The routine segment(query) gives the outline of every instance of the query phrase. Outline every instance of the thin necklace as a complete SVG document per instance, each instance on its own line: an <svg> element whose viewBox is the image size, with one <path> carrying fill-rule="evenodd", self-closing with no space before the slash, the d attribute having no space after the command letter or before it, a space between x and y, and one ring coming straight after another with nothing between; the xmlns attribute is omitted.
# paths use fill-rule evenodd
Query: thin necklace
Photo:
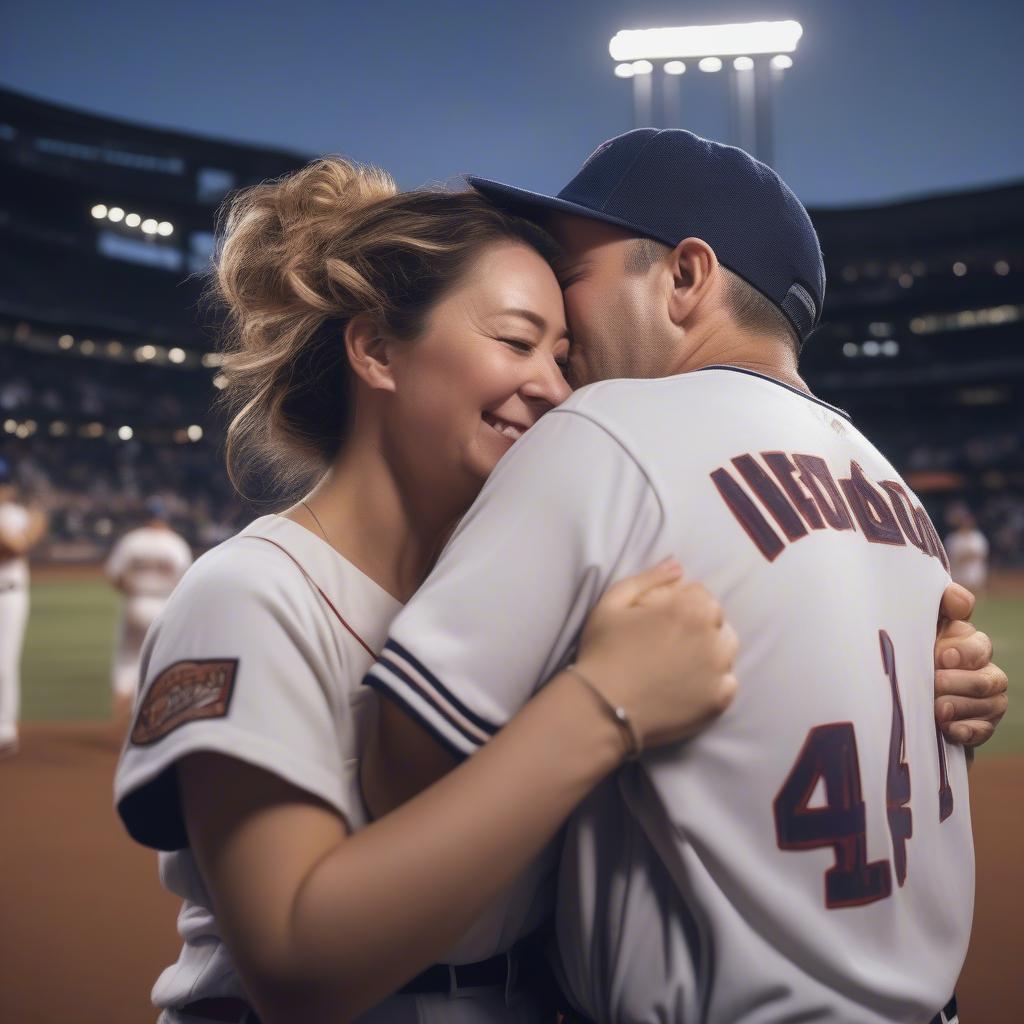
<svg viewBox="0 0 1024 1024"><path fill-rule="evenodd" d="M300 499L300 503L310 514L323 534L328 544L333 548L334 546L318 517L305 500Z"/></svg>

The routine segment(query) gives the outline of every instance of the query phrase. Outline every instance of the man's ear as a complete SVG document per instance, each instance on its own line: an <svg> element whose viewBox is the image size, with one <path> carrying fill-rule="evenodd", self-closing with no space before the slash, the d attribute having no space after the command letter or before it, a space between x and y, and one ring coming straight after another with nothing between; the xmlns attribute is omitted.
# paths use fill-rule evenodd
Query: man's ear
<svg viewBox="0 0 1024 1024"><path fill-rule="evenodd" d="M685 238L675 247L669 257L673 285L669 301L669 314L674 324L681 325L689 319L698 305L707 300L713 288L719 265L714 250L700 238Z"/></svg>
<svg viewBox="0 0 1024 1024"><path fill-rule="evenodd" d="M372 316L361 314L352 318L344 328L344 341L348 360L354 374L373 390L395 391L395 382L390 349L391 343Z"/></svg>

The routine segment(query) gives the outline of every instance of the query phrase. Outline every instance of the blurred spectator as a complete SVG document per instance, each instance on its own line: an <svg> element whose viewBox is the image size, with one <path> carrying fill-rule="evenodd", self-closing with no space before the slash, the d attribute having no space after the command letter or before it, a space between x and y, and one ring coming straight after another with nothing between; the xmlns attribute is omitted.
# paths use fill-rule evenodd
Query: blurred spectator
<svg viewBox="0 0 1024 1024"><path fill-rule="evenodd" d="M988 540L978 528L974 517L965 506L955 506L948 515L949 521L955 528L944 541L950 563L950 572L954 581L966 587L976 594L983 590L987 581L989 550Z"/></svg>

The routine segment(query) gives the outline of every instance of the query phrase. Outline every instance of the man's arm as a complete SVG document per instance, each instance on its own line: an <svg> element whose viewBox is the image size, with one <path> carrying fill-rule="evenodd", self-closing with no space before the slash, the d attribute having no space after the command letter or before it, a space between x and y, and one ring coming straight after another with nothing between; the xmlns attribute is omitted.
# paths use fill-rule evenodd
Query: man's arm
<svg viewBox="0 0 1024 1024"><path fill-rule="evenodd" d="M587 614L611 582L652 565L667 553L654 550L663 514L645 475L613 437L590 420L574 412L561 410L550 413L505 456L456 532L428 580L393 622L384 651L364 681L382 694L381 711L362 764L363 793L371 812L377 816L404 802L489 741L547 679L567 662Z"/></svg>

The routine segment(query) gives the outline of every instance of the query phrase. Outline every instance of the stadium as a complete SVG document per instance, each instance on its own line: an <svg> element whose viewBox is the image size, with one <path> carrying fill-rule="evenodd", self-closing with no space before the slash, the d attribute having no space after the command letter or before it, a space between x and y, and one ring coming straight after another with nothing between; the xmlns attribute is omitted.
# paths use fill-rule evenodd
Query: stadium
<svg viewBox="0 0 1024 1024"><path fill-rule="evenodd" d="M49 514L48 533L33 554L32 610L23 665L23 718L32 730L48 722L71 733L87 757L107 757L103 730L109 707L109 657L118 597L102 577L102 566L116 538L145 519L147 503L157 497L197 555L224 540L267 507L260 495L240 496L230 487L224 465L216 312L204 302L205 280L215 248L217 208L231 191L300 168L309 156L146 127L83 112L0 88L0 455L12 466L20 494ZM968 507L991 544L991 583L976 616L995 641L998 660L1014 680L1024 671L1019 625L1024 608L1024 192L1023 182L867 206L811 210L826 259L828 293L823 321L801 357L804 376L818 396L847 410L922 497L941 534L957 509ZM1024 754L1024 712L1012 706L995 739L979 753L980 771L1001 756ZM976 808L976 827L993 820L1000 800L1019 800L1019 784L1000 783L991 801ZM140 994L152 975L151 960L126 954L125 969L138 971ZM148 880L151 864L141 852L130 870ZM1000 913L979 899L979 928ZM979 854L979 875L1001 869L998 863ZM156 940L163 952L175 945L169 929ZM158 893L156 907L167 923L169 902ZM72 931L84 943L89 932L81 921Z"/></svg>

